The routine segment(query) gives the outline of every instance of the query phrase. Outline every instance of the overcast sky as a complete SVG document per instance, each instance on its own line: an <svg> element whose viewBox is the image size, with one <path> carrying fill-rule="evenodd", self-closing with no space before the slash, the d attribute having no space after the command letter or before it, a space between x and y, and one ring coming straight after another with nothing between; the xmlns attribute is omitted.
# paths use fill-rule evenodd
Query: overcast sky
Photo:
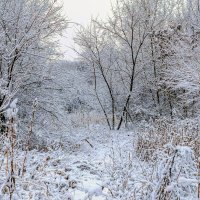
<svg viewBox="0 0 200 200"><path fill-rule="evenodd" d="M64 14L69 17L68 18L70 21L75 22L81 24L85 26L85 25L89 24L91 17L91 16L95 17L97 16L101 18L106 18L106 17L110 10L110 0L63 0L64 6ZM76 57L76 54L71 50L67 47L73 45L74 29L69 27L65 34L65 38L61 39L62 50L64 51L65 55L66 58L72 60Z"/></svg>

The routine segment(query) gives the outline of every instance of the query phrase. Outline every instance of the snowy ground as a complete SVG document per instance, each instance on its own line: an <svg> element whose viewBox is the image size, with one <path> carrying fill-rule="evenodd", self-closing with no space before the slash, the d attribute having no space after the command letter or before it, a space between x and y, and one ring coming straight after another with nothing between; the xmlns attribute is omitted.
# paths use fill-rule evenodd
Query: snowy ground
<svg viewBox="0 0 200 200"><path fill-rule="evenodd" d="M39 199L66 200L70 199L79 200L87 199L90 197L95 200L104 200L106 195L109 195L109 191L104 187L106 179L106 166L109 165L109 156L114 148L124 147L131 148L133 143L133 132L121 133L123 132L110 131L105 128L95 126L90 128L90 130L86 129L82 129L73 133L70 137L66 136L62 138L62 147L57 150L52 150L45 152L39 152L35 150L28 152L26 163L26 171L23 177L17 179L16 182L17 193L14 195L15 199L19 199L23 200L30 199L36 200ZM5 172L6 159L2 155L0 182L1 187L3 191L3 184L6 179ZM15 170L19 169L23 162L26 153L20 151L17 157L16 162L17 166ZM1 199L6 199L6 195L2 194Z"/></svg>
<svg viewBox="0 0 200 200"><path fill-rule="evenodd" d="M197 184L195 163L191 159L191 153L190 148L184 147L178 147L177 162L173 163L174 166L173 173L176 178L167 186L162 180L167 171L167 166L170 166L174 159L173 157L165 158L165 151L159 155L161 161L152 164L145 162L138 158L135 152L134 146L137 136L137 131L110 131L103 126L96 125L85 128L79 128L75 129L70 134L62 134L61 145L59 148L50 149L42 152L34 150L29 152L26 157L25 172L23 176L21 171L25 156L25 152L19 151L15 154L16 191L12 199L19 200L104 200L132 200L130 199L142 200L157 199L153 196L159 192L160 188L165 187L170 191L176 188L175 195L183 196L185 198L179 198L186 200L197 200L195 191L197 191ZM1 188L0 199L5 200L9 199L5 187L6 179L9 179L9 175L6 176L6 156L1 155L0 164L0 186ZM144 191L148 191L149 195L143 194Z"/></svg>

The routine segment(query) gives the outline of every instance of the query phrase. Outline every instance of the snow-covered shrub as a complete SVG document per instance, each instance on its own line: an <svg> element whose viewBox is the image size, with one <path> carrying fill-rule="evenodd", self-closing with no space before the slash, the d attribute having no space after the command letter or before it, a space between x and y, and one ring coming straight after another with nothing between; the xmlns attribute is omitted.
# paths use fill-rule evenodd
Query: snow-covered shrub
<svg viewBox="0 0 200 200"><path fill-rule="evenodd" d="M192 148L192 149L195 153L196 159L199 155L200 137L199 122L196 120L191 121L193 120L174 121L170 121L164 118L160 118L162 119L156 120L156 121L146 125L141 128L137 135L137 139L135 143L136 152L139 157L144 160L150 160L155 152L162 149L166 144L170 143L174 145L175 146L179 145L184 146L188 146Z"/></svg>
<svg viewBox="0 0 200 200"><path fill-rule="evenodd" d="M18 109L16 105L18 99L15 99L9 106L6 113L6 125L5 133L0 135L0 200L23 200L32 199L37 200L41 199L45 200L54 199L62 199L67 198L67 200L72 200L73 198L70 191L76 187L76 182L73 178L69 177L68 171L64 167L61 161L62 152L58 152L50 151L46 153L43 152L39 153L35 150L30 151L36 143L32 144L35 137L33 131L37 102L34 103L33 106L32 116L28 128L28 134L24 136L23 145L22 149L20 145L21 137L19 137L18 122ZM52 170L53 166L55 168Z"/></svg>
<svg viewBox="0 0 200 200"><path fill-rule="evenodd" d="M22 175L22 165L24 161L25 153L20 150L16 150L15 155L15 166L16 170L15 176L16 180L15 185L15 189L12 200L25 200L29 199L36 200L51 200L60 199L73 200L73 189L75 189L77 184L75 179L68 174L66 163L62 163L65 157L62 151L51 151L44 153L39 152L35 150L29 151L26 157L26 165L24 173ZM7 190L3 189L5 188L3 183L6 182L6 177L4 168L6 163L3 163L0 172L0 186L3 190L0 193L0 200L10 200Z"/></svg>
<svg viewBox="0 0 200 200"><path fill-rule="evenodd" d="M96 112L86 112L76 111L76 112L69 115L68 114L68 119L70 119L70 121L69 126L73 128L78 128L83 127L88 128L93 125L100 125L105 126L106 124L106 120L104 116L100 113Z"/></svg>
<svg viewBox="0 0 200 200"><path fill-rule="evenodd" d="M113 149L106 160L106 170L108 174L109 179L105 182L105 187L108 188L108 192L110 195L110 199L126 200L131 199L131 198L134 193L134 179L133 177L137 174L134 174L134 169L138 168L135 165L131 152L122 152L122 149L118 148L120 149Z"/></svg>
<svg viewBox="0 0 200 200"><path fill-rule="evenodd" d="M172 200L181 199L185 199L189 200L194 199L197 197L198 178L197 173L197 163L193 152L190 147L184 146L175 146L168 144L163 147L162 149L157 151L153 156L154 157L153 161L145 162L138 159L133 153L129 152L118 153L114 154L110 154L111 162L108 168L108 175L109 179L105 185L110 195L108 199L129 200L135 199L136 200L164 200L168 199Z"/></svg>
<svg viewBox="0 0 200 200"><path fill-rule="evenodd" d="M183 199L181 198L190 199L195 199L197 196L197 186L198 182L197 177L197 163L193 152L190 147L186 146L177 146L175 147L170 144L165 146L163 150L156 156L158 163L155 167L153 177L154 177L153 188L154 186L151 196L152 199Z"/></svg>
<svg viewBox="0 0 200 200"><path fill-rule="evenodd" d="M5 167L5 178L0 188L0 196L2 192L3 193L8 195L11 200L13 195L15 191L16 175L15 177L16 172L15 167L16 163L15 162L15 149L17 141L17 114L18 110L16 106L17 100L18 99L16 99L11 102L6 114L7 116L7 122L5 126L5 132L2 136L1 134L2 139L1 141L2 147L1 152L4 156L3 160L6 162Z"/></svg>
<svg viewBox="0 0 200 200"><path fill-rule="evenodd" d="M110 153L106 162L106 167L108 179L105 186L108 190L111 199L128 200L136 199L137 200L162 200L171 199L169 200L184 199L189 200L197 198L198 189L198 170L199 144L199 130L197 120L190 121L186 120L178 122L167 121L166 119L160 119L145 126L143 125L143 129L139 128L140 131L134 139L132 149L127 146L123 147L119 145Z"/></svg>

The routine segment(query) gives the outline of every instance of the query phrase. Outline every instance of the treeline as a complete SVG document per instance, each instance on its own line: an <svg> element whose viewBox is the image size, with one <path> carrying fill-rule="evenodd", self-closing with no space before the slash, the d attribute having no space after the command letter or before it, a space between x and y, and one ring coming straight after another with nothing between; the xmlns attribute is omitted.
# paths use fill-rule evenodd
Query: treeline
<svg viewBox="0 0 200 200"><path fill-rule="evenodd" d="M105 20L93 19L88 27L81 27L78 32L75 41L81 49L77 51L81 60L87 64L93 77L93 83L96 97L110 129L120 129L122 125L137 119L143 119L158 118L162 116L172 118L179 118L196 117L199 113L199 101L200 59L199 55L200 17L200 4L199 0L118 0L112 6L111 15Z"/></svg>

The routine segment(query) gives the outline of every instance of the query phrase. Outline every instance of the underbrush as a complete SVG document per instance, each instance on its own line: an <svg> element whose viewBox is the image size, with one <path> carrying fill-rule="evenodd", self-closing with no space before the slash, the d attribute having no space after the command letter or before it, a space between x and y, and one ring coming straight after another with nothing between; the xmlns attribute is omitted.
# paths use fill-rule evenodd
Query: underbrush
<svg viewBox="0 0 200 200"><path fill-rule="evenodd" d="M69 120L69 126L75 128L81 128L79 127L89 128L91 124L92 125L100 125L105 126L106 124L105 116L104 115L92 112L84 112L79 111L72 113L68 116Z"/></svg>
<svg viewBox="0 0 200 200"><path fill-rule="evenodd" d="M76 186L77 182L74 178L70 176L69 169L70 171L70 166L66 165L65 158L62 151L37 152L36 150L29 151L27 155L25 152L16 150L15 153L13 173L14 171L14 182L10 181L10 170L6 165L10 163L10 159L4 156L1 156L0 181L1 188L0 193L0 200L6 200L10 199L15 200L45 200L64 199L71 200L73 191ZM12 182L12 190L11 192L11 184ZM26 161L24 160L26 157Z"/></svg>
<svg viewBox="0 0 200 200"><path fill-rule="evenodd" d="M61 140L55 141L37 148L33 141L34 105L32 118L29 125L27 137L24 137L24 144L22 149L18 140L17 119L17 109L15 104L11 104L8 110L8 118L5 133L0 136L0 199L5 200L32 200L61 199L72 200L76 191L82 191L84 200L92 200L94 196L100 196L104 199L109 200L197 200L200 194L199 171L199 161L200 134L198 122L194 120L193 121L185 120L181 122L173 122L162 119L149 123L140 127L136 133L130 134L125 131L120 132L114 131L109 131L105 133L106 129L99 129L103 122L100 116L94 117L89 117L79 114L80 118L76 119L73 128L82 128L81 136L75 136L76 142L70 142L69 138L65 142ZM98 171L97 163L104 161L99 157L92 172L94 176L103 183L96 188L92 189L84 188L81 184L80 177L72 178L70 173L74 169L69 165L69 158L66 158L66 151L68 156L77 157L78 153L88 153L87 162L79 163L78 169L82 170L81 173L85 170L90 170L87 164L91 162L94 155L98 155L97 151L104 155L103 147L111 150L105 157L105 167ZM97 138L98 133L89 139L86 136L89 129L94 132L100 132L99 141ZM96 130L91 130L91 124L99 124ZM78 150L74 151L69 147L74 147L78 144ZM98 145L100 141L104 146ZM117 138L118 134L122 138ZM90 174L89 179L93 176ZM73 118L69 119L73 122Z"/></svg>
<svg viewBox="0 0 200 200"><path fill-rule="evenodd" d="M25 135L23 139L23 143L21 143L21 138L19 139L17 112L18 110L16 107L17 100L14 100L10 105L10 106L7 110L7 121L5 125L5 130L0 136L0 200L29 200L62 199L66 198L71 199L70 189L75 189L76 181L72 180L68 173L66 166L61 166L61 158L58 158L63 155L63 152L55 151L50 147L44 153L44 145L41 150L36 148L38 144L33 143L33 129L35 114L36 103L33 104L33 110L32 115L26 136ZM57 158L57 154L59 154Z"/></svg>
<svg viewBox="0 0 200 200"><path fill-rule="evenodd" d="M109 179L106 185L110 194L110 199L127 200L178 200L176 199L185 200L197 200L200 194L199 193L198 165L199 161L199 130L197 125L191 122L177 124L169 123L163 120L159 120L154 123L150 124L145 128L142 128L134 139L132 150L124 147L112 149L112 153L109 154L110 164L106 166Z"/></svg>
<svg viewBox="0 0 200 200"><path fill-rule="evenodd" d="M137 141L135 144L135 150L137 154L142 160L147 160L145 161L151 160L156 151L162 150L163 148L166 144L170 144L174 146L187 146L191 148L194 152L194 154L196 158L200 157L200 149L199 151L200 143L200 131L199 122L196 120L190 121L192 120L186 120L175 122L177 121L171 122L164 119L159 120L154 121L156 122L152 122L145 126L143 126L137 134Z"/></svg>

